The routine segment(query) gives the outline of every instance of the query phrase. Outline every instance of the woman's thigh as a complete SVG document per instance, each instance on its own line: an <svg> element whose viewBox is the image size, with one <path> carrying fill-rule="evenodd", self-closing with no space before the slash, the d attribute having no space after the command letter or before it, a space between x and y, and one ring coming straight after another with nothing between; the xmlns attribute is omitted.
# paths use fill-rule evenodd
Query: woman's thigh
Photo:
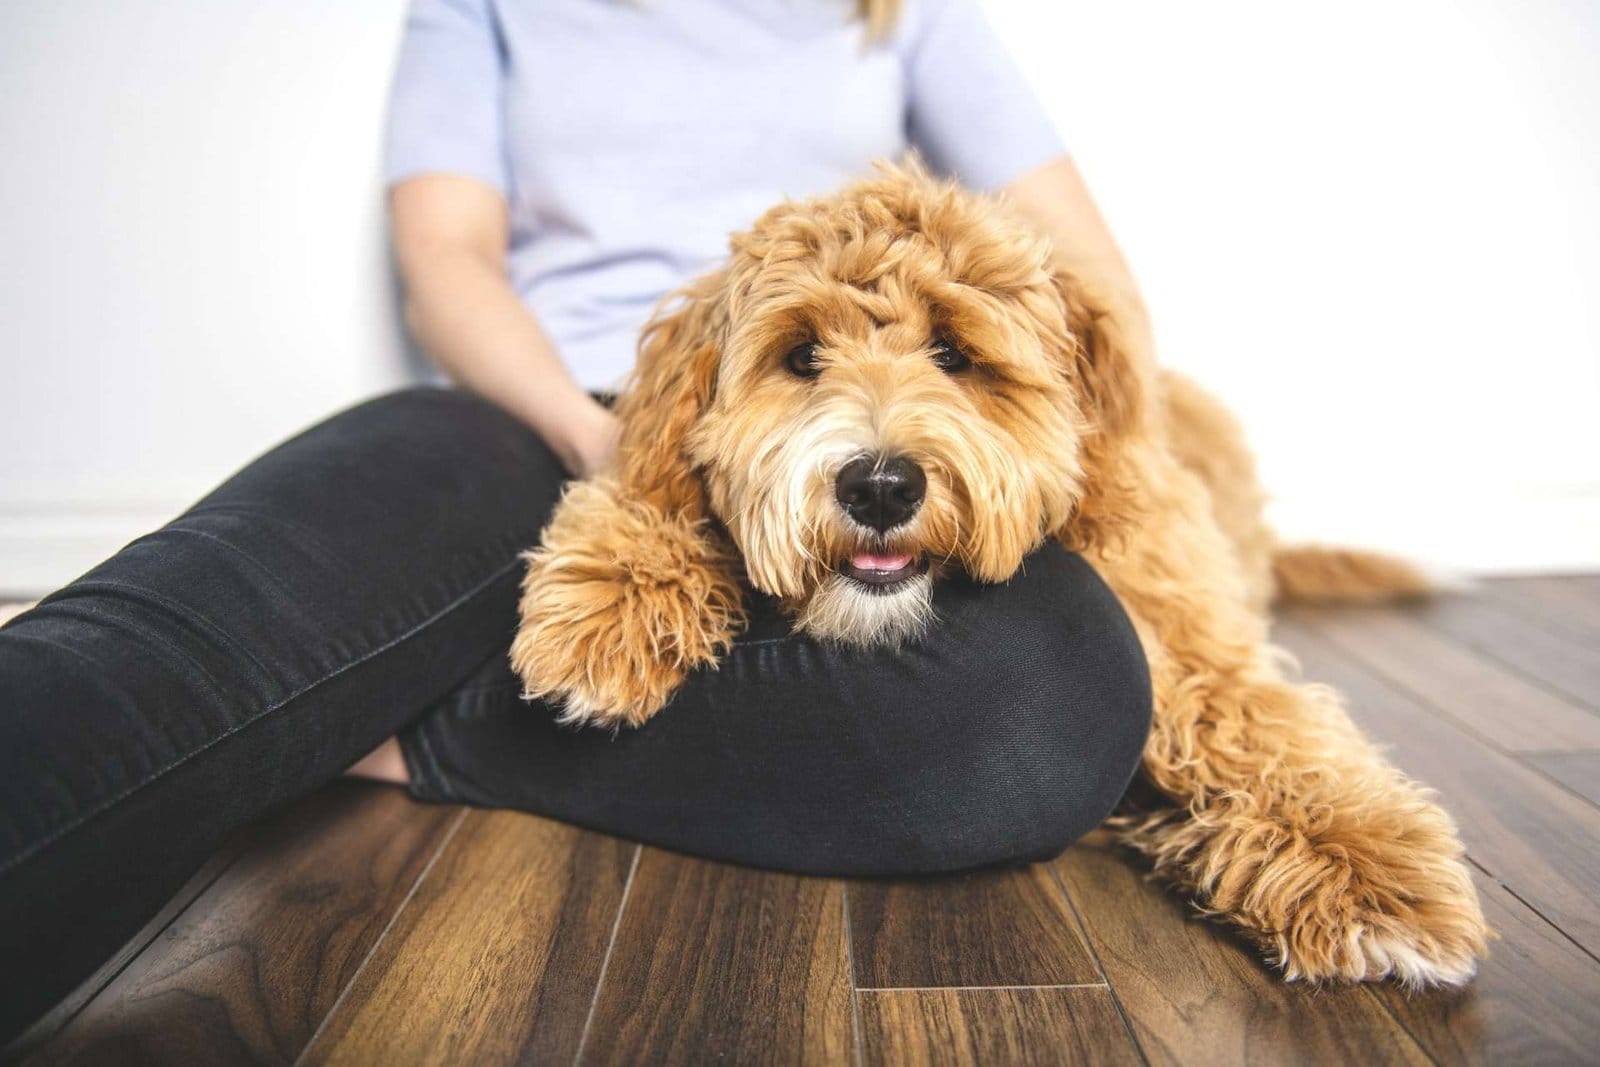
<svg viewBox="0 0 1600 1067"><path fill-rule="evenodd" d="M1030 557L1022 574L1003 587L949 580L935 594L939 622L925 640L901 650L845 648L794 635L774 603L763 599L752 604L753 625L715 671L699 671L651 723L619 733L557 726L550 706L519 701L516 677L496 658L443 706L401 735L418 796L523 809L711 858L818 874L893 874L943 871L1054 854L1100 822L1118 801L1137 765L1150 714L1149 678L1136 635L1116 599L1084 561L1052 544Z"/></svg>
<svg viewBox="0 0 1600 1067"><path fill-rule="evenodd" d="M0 952L23 991L5 981L0 1002L31 1002L115 948L227 834L276 805L328 779L453 689L486 658L504 649L514 628L520 551L533 543L561 488L561 467L536 435L472 395L416 388L362 404L299 435L250 464L170 524L140 539L0 630Z"/></svg>

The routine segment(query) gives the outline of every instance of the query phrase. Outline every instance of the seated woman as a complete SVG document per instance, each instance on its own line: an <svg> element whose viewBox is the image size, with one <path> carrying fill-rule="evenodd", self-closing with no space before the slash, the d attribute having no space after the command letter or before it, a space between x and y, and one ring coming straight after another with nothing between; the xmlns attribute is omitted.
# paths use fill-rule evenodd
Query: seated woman
<svg viewBox="0 0 1600 1067"><path fill-rule="evenodd" d="M11 1036L111 954L231 832L346 770L406 783L420 799L515 807L700 855L809 873L882 874L940 871L1051 855L1103 819L1129 782L1146 731L1150 690L1140 647L1114 598L1084 561L1051 546L1005 587L946 582L936 604L942 623L926 641L901 653L830 648L793 634L775 604L751 593L751 625L718 671L695 676L648 728L619 734L558 728L553 708L523 703L506 662L524 550L535 543L567 476L593 473L612 451L616 425L602 398L630 369L637 333L656 300L723 256L727 235L783 196L824 192L909 148L974 188L1004 190L1052 236L1068 266L1120 295L1137 343L1149 344L1137 295L1120 255L1045 116L970 0L862 0L857 18L830 2L539 5L517 0L414 0L393 92L387 168L394 237L412 332L461 389L417 388L361 404L274 448L165 527L141 539L0 631L0 1036Z"/></svg>

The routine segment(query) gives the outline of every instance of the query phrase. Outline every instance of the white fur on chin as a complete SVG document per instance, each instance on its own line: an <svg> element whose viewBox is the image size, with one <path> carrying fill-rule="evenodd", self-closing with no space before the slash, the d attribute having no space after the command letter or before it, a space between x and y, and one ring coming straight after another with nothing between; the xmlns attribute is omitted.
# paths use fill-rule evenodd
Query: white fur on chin
<svg viewBox="0 0 1600 1067"><path fill-rule="evenodd" d="M932 603L933 583L928 574L921 574L904 582L892 591L873 590L843 575L833 574L822 582L806 603L798 619L799 628L818 638L863 646L898 647L922 637L935 619Z"/></svg>

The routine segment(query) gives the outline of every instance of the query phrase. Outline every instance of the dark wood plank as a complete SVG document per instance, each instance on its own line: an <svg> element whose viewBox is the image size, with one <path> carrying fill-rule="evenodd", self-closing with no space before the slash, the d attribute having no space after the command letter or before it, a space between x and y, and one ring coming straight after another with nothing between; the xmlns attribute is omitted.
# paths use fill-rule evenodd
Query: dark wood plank
<svg viewBox="0 0 1600 1067"><path fill-rule="evenodd" d="M1524 755L1524 760L1552 779L1560 783L1572 792L1587 799L1592 804L1600 806L1600 752L1592 751L1579 752L1535 753Z"/></svg>
<svg viewBox="0 0 1600 1067"><path fill-rule="evenodd" d="M988 870L953 876L913 880L851 882L849 909L857 988L894 988L1074 985L1104 981L1046 865L1036 864L1023 868Z"/></svg>
<svg viewBox="0 0 1600 1067"><path fill-rule="evenodd" d="M1300 610L1292 617L1316 631L1396 687L1454 717L1491 742L1508 752L1600 748L1600 717L1446 637L1432 632L1419 620L1393 608Z"/></svg>
<svg viewBox="0 0 1600 1067"><path fill-rule="evenodd" d="M1276 629L1276 637L1300 659L1307 679L1330 683L1347 695L1353 717L1369 734L1387 745L1396 764L1441 793L1441 800L1457 821L1470 854L1492 874L1590 952L1600 952L1600 897L1593 888L1600 883L1600 811L1506 754L1498 752L1422 702L1393 686L1313 631L1285 618Z"/></svg>
<svg viewBox="0 0 1600 1067"><path fill-rule="evenodd" d="M1533 578L1499 579L1484 582L1478 591L1486 598L1539 626L1555 632L1567 634L1589 645L1600 645L1600 579L1595 576L1542 576Z"/></svg>
<svg viewBox="0 0 1600 1067"><path fill-rule="evenodd" d="M1137 1064L1141 1062L1107 988L1100 986L1063 988L963 989L864 992L859 995L864 1063L891 1067L906 1065L1082 1064L1104 1065Z"/></svg>
<svg viewBox="0 0 1600 1067"><path fill-rule="evenodd" d="M1406 609L1406 614L1483 657L1503 665L1539 686L1554 692L1593 712L1600 707L1600 643L1579 639L1556 628L1541 627L1488 598L1477 596L1448 596Z"/></svg>
<svg viewBox="0 0 1600 1067"><path fill-rule="evenodd" d="M242 854L252 836L248 831L230 840L187 881L149 922L96 971L50 1011L0 1051L0 1063L18 1062L51 1039L154 941Z"/></svg>
<svg viewBox="0 0 1600 1067"><path fill-rule="evenodd" d="M1052 864L1078 912L1144 1055L1150 1064L1229 1065L1248 1063L1298 1063L1423 1064L1429 1061L1418 1045L1366 989L1359 987L1312 987L1284 982L1260 963L1252 951L1220 926L1199 919L1175 896L1143 877L1135 862L1111 851L1099 835L1075 846Z"/></svg>
<svg viewBox="0 0 1600 1067"><path fill-rule="evenodd" d="M1499 937L1473 983L1461 990L1411 995L1392 985L1374 987L1398 1019L1432 1056L1442 1063L1518 1064L1572 1064L1593 1061L1600 1053L1600 965L1499 884L1475 871L1486 915Z"/></svg>
<svg viewBox="0 0 1600 1067"><path fill-rule="evenodd" d="M273 822L234 863L40 1053L37 1063L104 1064L241 1062L292 1063L381 934L433 854L456 813L450 809L417 805L394 788L345 781L316 794Z"/></svg>
<svg viewBox="0 0 1600 1067"><path fill-rule="evenodd" d="M467 814L372 957L352 983L305 1054L305 1063L440 1064L569 1063L575 1057L638 846L536 817L512 812L477 810Z"/></svg>
<svg viewBox="0 0 1600 1067"><path fill-rule="evenodd" d="M837 881L766 872L701 861L646 848L641 859L584 1045L583 1062L604 1064L805 1063L846 1063L855 1053L849 963L843 914L843 885Z"/></svg>

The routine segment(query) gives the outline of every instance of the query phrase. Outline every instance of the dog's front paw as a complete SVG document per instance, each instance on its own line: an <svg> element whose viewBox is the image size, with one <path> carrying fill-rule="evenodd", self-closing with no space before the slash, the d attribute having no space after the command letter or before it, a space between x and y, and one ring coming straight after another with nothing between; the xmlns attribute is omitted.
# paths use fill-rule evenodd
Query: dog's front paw
<svg viewBox="0 0 1600 1067"><path fill-rule="evenodd" d="M539 549L529 554L520 608L520 626L511 649L511 665L524 683L524 698L545 698L562 705L562 721L638 726L657 713L695 667L714 665L743 617L739 590L720 551L691 523L669 519L647 505L620 499L615 487L603 482L576 484L563 499Z"/></svg>
<svg viewBox="0 0 1600 1067"><path fill-rule="evenodd" d="M1288 915L1284 927L1268 938L1268 951L1289 980L1371 981L1391 978L1410 988L1462 985L1473 977L1490 935L1467 872L1459 862L1449 862L1454 869L1437 871L1440 881L1397 890L1390 884L1377 889L1338 863L1325 872L1333 887L1299 902Z"/></svg>
<svg viewBox="0 0 1600 1067"><path fill-rule="evenodd" d="M1294 834L1280 851L1256 873L1245 908L1267 953L1291 981L1370 981L1393 979L1410 988L1461 985L1474 975L1490 934L1451 823L1442 810L1420 799L1406 810L1393 812L1388 820L1373 812L1340 826L1318 826L1312 834Z"/></svg>
<svg viewBox="0 0 1600 1067"><path fill-rule="evenodd" d="M1193 891L1203 912L1238 927L1290 981L1371 981L1392 979L1412 988L1461 985L1473 977L1490 935L1450 817L1408 782L1394 776L1370 781L1373 793L1326 803L1261 805L1241 795L1206 809L1159 812L1124 823L1123 842L1154 859L1157 873Z"/></svg>

